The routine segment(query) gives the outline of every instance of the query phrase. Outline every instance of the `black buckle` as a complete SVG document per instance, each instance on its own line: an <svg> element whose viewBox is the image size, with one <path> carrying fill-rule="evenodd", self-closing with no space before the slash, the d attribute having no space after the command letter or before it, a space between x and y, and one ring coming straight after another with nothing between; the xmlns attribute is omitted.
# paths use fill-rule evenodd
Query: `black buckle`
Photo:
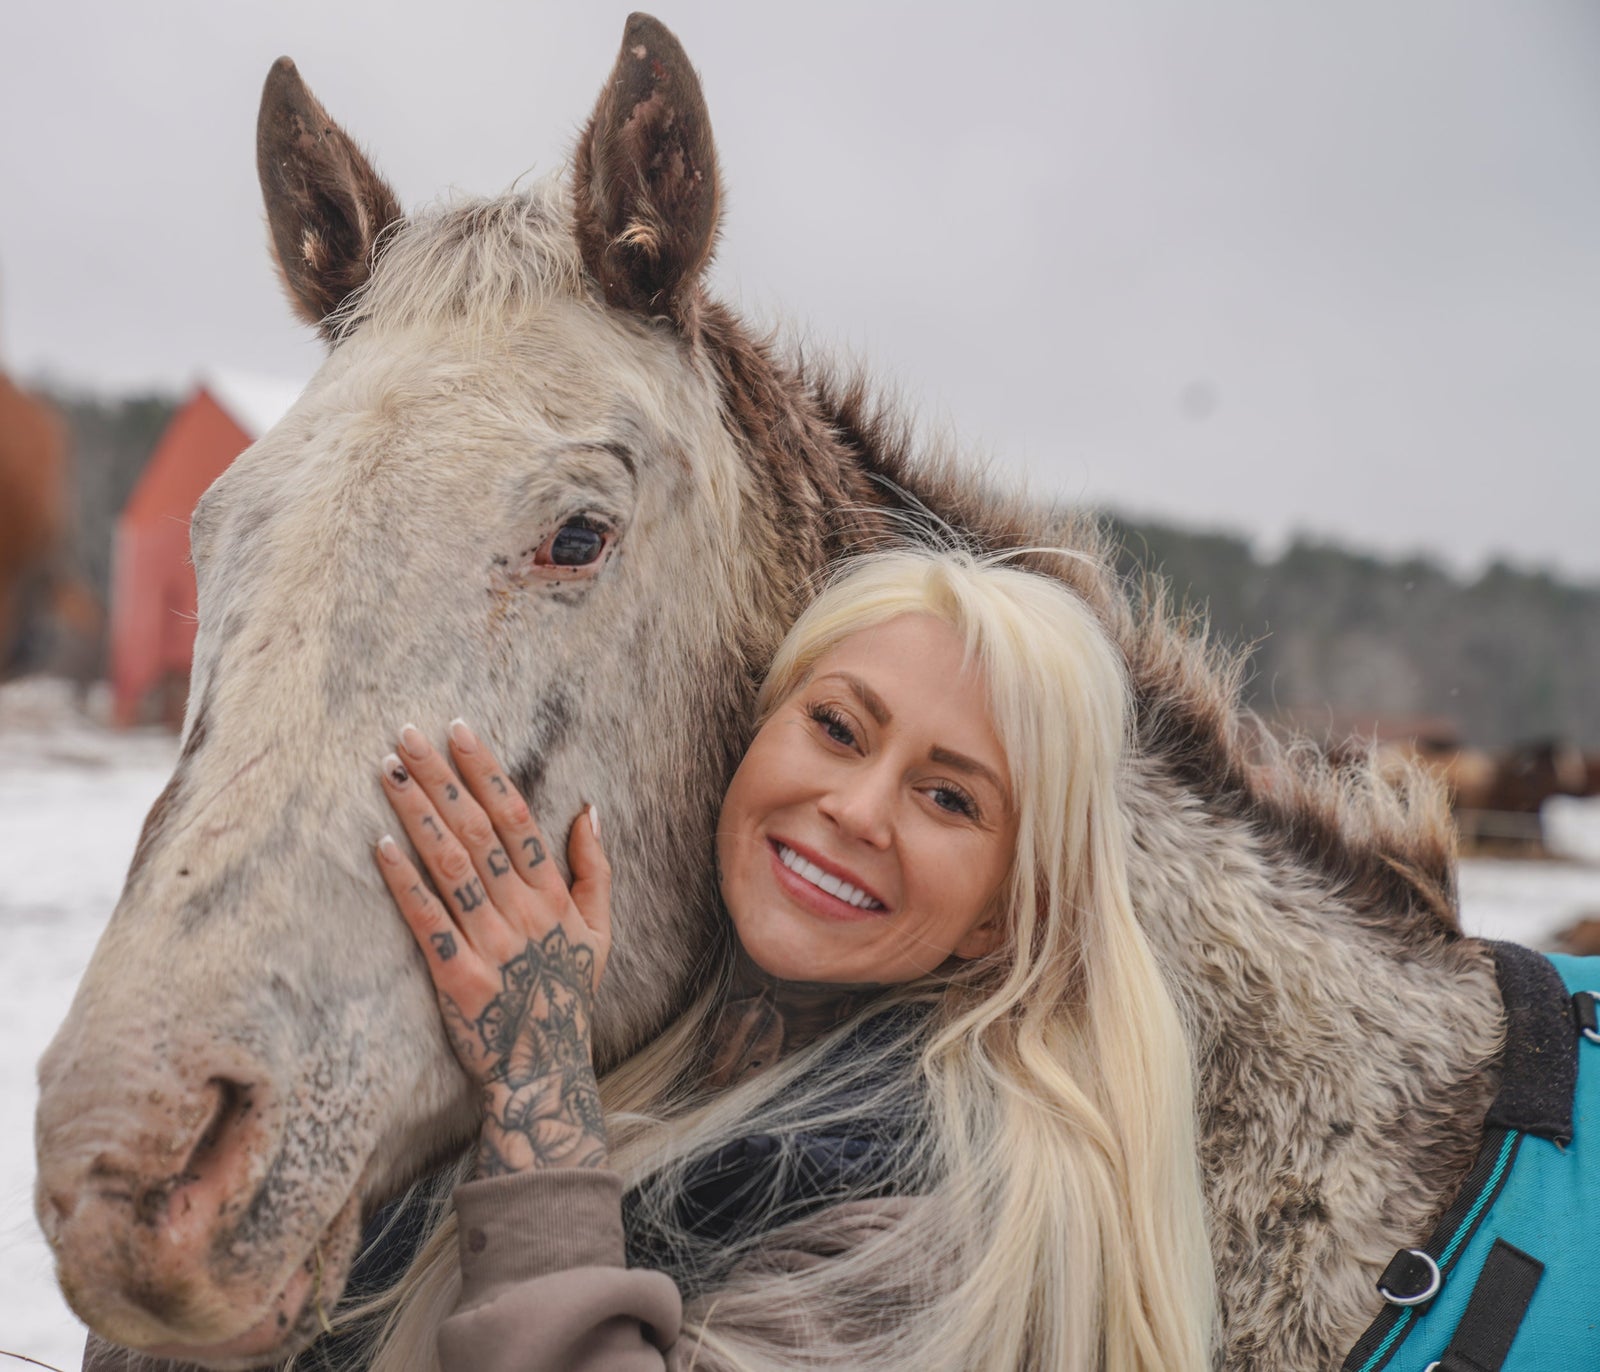
<svg viewBox="0 0 1600 1372"><path fill-rule="evenodd" d="M1442 1287L1442 1276L1436 1260L1422 1249L1403 1249L1398 1251L1384 1271L1377 1284L1377 1289L1386 1302L1398 1306L1415 1306L1432 1299Z"/></svg>
<svg viewBox="0 0 1600 1372"><path fill-rule="evenodd" d="M1572 998L1573 1009L1578 1029L1583 1036L1593 1042L1600 1043L1600 1012L1597 1012L1596 994L1589 991L1581 991L1574 994Z"/></svg>

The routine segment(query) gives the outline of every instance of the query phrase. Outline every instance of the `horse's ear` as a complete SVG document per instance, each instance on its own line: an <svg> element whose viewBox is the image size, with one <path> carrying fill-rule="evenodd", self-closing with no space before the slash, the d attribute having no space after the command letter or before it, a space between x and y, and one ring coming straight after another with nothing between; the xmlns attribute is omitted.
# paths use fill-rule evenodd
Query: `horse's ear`
<svg viewBox="0 0 1600 1372"><path fill-rule="evenodd" d="M576 232L584 263L612 305L650 315L667 315L682 327L690 322L700 275L712 257L719 217L718 176L710 123L698 78L674 35L651 16L635 13L628 18L618 59L578 145L574 165Z"/></svg>
<svg viewBox="0 0 1600 1372"><path fill-rule="evenodd" d="M370 275L381 232L403 216L397 198L345 132L328 115L301 78L292 60L281 56L271 68L262 93L257 135L257 167L266 207L273 250L286 290L297 313L333 341L329 317Z"/></svg>

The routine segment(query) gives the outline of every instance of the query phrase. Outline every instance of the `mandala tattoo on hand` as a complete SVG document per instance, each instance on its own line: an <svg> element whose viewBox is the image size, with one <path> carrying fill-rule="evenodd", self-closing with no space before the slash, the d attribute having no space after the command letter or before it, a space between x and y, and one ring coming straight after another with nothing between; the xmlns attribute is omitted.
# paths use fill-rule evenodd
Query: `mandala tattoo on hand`
<svg viewBox="0 0 1600 1372"><path fill-rule="evenodd" d="M451 1034L475 1061L487 1064L483 1077L486 1110L476 1168L478 1176L491 1176L541 1166L603 1166L606 1160L604 1123L590 1055L590 1023L595 984L593 950L586 944L573 944L559 926L538 943L530 940L522 951L500 966L502 989L473 1022L458 1012L446 1018Z"/></svg>

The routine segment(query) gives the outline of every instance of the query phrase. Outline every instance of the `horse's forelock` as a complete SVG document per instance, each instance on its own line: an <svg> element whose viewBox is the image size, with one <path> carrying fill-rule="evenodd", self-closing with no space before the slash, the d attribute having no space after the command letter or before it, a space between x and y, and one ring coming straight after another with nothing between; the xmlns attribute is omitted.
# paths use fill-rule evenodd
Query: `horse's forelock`
<svg viewBox="0 0 1600 1372"><path fill-rule="evenodd" d="M557 295L584 297L586 278L573 234L570 199L563 176L552 174L523 192L443 204L390 226L370 280L341 306L334 320L336 338L346 338L359 327L412 328L450 321L489 331L503 328L506 320Z"/></svg>

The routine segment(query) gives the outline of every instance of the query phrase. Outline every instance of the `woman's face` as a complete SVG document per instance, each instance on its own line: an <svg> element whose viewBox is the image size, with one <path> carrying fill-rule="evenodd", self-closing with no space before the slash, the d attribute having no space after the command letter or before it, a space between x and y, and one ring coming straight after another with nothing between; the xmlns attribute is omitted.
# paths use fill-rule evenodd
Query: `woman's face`
<svg viewBox="0 0 1600 1372"><path fill-rule="evenodd" d="M725 796L716 839L722 894L746 953L767 973L788 980L886 984L907 981L955 957L970 958L989 952L1004 935L999 895L1013 856L1016 834L1007 760L993 729L984 685L963 663L963 643L951 627L930 616L912 613L852 634L819 660L803 684L777 707L752 742Z"/></svg>

